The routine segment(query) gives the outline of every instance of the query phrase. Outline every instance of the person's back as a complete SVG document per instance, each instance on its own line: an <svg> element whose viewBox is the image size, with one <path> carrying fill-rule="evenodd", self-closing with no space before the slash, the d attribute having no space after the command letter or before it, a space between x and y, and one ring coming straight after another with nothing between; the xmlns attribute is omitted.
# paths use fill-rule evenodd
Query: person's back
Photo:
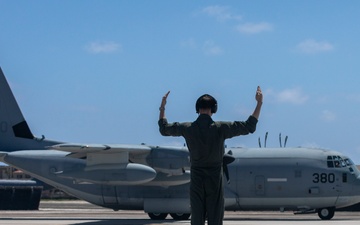
<svg viewBox="0 0 360 225"><path fill-rule="evenodd" d="M184 130L184 134L183 135L186 141L188 148L190 152L191 166L197 166L204 167L219 166L221 165L224 152L223 145L224 147L224 138L219 137L219 133L218 128L215 123L210 116L205 114L200 114L196 121L192 122L190 126Z"/></svg>
<svg viewBox="0 0 360 225"><path fill-rule="evenodd" d="M235 136L244 135L251 133L255 131L262 103L262 95L261 90L258 86L256 97L258 103L253 114L245 121L226 122L220 121L215 123L210 116L217 111L217 101L211 96L206 94L199 97L196 103L196 112L200 114L194 122L177 123L169 123L165 117L165 108L166 102L169 92L164 96L160 107L159 124L160 133L165 136L184 136L190 153L191 169L190 198L192 216L191 217L191 225L203 225L207 216L208 218L208 225L218 225L222 224L224 209L223 184L222 180L224 148L225 139L231 138Z"/></svg>

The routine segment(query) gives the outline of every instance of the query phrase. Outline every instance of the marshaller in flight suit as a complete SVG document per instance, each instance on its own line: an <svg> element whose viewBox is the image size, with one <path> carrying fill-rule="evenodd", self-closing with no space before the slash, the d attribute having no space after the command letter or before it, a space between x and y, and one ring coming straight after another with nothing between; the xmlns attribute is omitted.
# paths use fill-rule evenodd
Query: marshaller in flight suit
<svg viewBox="0 0 360 225"><path fill-rule="evenodd" d="M203 225L207 216L208 221L208 225L221 225L223 220L224 212L223 179L223 162L225 139L231 138L235 136L246 135L255 131L258 120L254 116L250 116L246 121L240 121L228 122L220 121L216 122L212 120L211 116L206 114L200 114L194 122L175 123L168 123L167 118L160 118L158 122L160 133L164 136L184 136L190 153L191 169L190 197L191 209L191 225ZM217 109L217 101L211 96L206 94L200 97L196 103L196 110L198 114L200 108L211 108L211 113L216 113Z"/></svg>

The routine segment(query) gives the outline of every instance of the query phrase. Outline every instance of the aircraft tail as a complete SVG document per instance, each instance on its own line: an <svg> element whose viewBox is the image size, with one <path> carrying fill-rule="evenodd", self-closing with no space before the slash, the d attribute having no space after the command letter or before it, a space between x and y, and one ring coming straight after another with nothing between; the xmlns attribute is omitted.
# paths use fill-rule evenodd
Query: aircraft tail
<svg viewBox="0 0 360 225"><path fill-rule="evenodd" d="M44 149L48 146L53 145L60 142L49 141L42 138L36 138L32 133L20 109L3 72L0 66L0 151L10 152L11 151L19 150L40 149Z"/></svg>

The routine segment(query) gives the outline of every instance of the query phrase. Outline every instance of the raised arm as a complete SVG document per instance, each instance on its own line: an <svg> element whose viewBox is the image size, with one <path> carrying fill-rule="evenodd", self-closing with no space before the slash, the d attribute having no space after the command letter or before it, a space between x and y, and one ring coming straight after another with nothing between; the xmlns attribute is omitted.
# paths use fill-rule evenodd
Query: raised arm
<svg viewBox="0 0 360 225"><path fill-rule="evenodd" d="M257 104L253 113L252 116L256 118L257 119L258 119L260 114L261 108L263 101L263 96L260 86L258 86L257 89L256 93L255 98L257 102Z"/></svg>
<svg viewBox="0 0 360 225"><path fill-rule="evenodd" d="M162 98L161 104L159 110L160 111L159 115L159 119L161 119L165 118L165 107L167 102L167 98L170 92L169 90Z"/></svg>

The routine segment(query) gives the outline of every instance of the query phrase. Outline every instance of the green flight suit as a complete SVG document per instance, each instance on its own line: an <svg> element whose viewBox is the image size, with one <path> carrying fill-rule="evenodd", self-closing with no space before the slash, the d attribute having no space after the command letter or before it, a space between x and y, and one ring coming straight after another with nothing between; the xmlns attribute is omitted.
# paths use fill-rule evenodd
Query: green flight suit
<svg viewBox="0 0 360 225"><path fill-rule="evenodd" d="M183 136L187 144L190 153L191 169L190 197L191 209L191 225L203 225L207 216L209 225L218 225L222 224L224 212L224 203L222 177L223 173L222 166L223 162L225 139L231 138L235 136L246 135L255 131L257 122L258 121L255 117L251 116L245 121L225 122L222 121L214 122L210 116L205 114L200 114L196 121L192 122L178 123L168 123L166 118L160 119L158 123L160 132L163 136Z"/></svg>

